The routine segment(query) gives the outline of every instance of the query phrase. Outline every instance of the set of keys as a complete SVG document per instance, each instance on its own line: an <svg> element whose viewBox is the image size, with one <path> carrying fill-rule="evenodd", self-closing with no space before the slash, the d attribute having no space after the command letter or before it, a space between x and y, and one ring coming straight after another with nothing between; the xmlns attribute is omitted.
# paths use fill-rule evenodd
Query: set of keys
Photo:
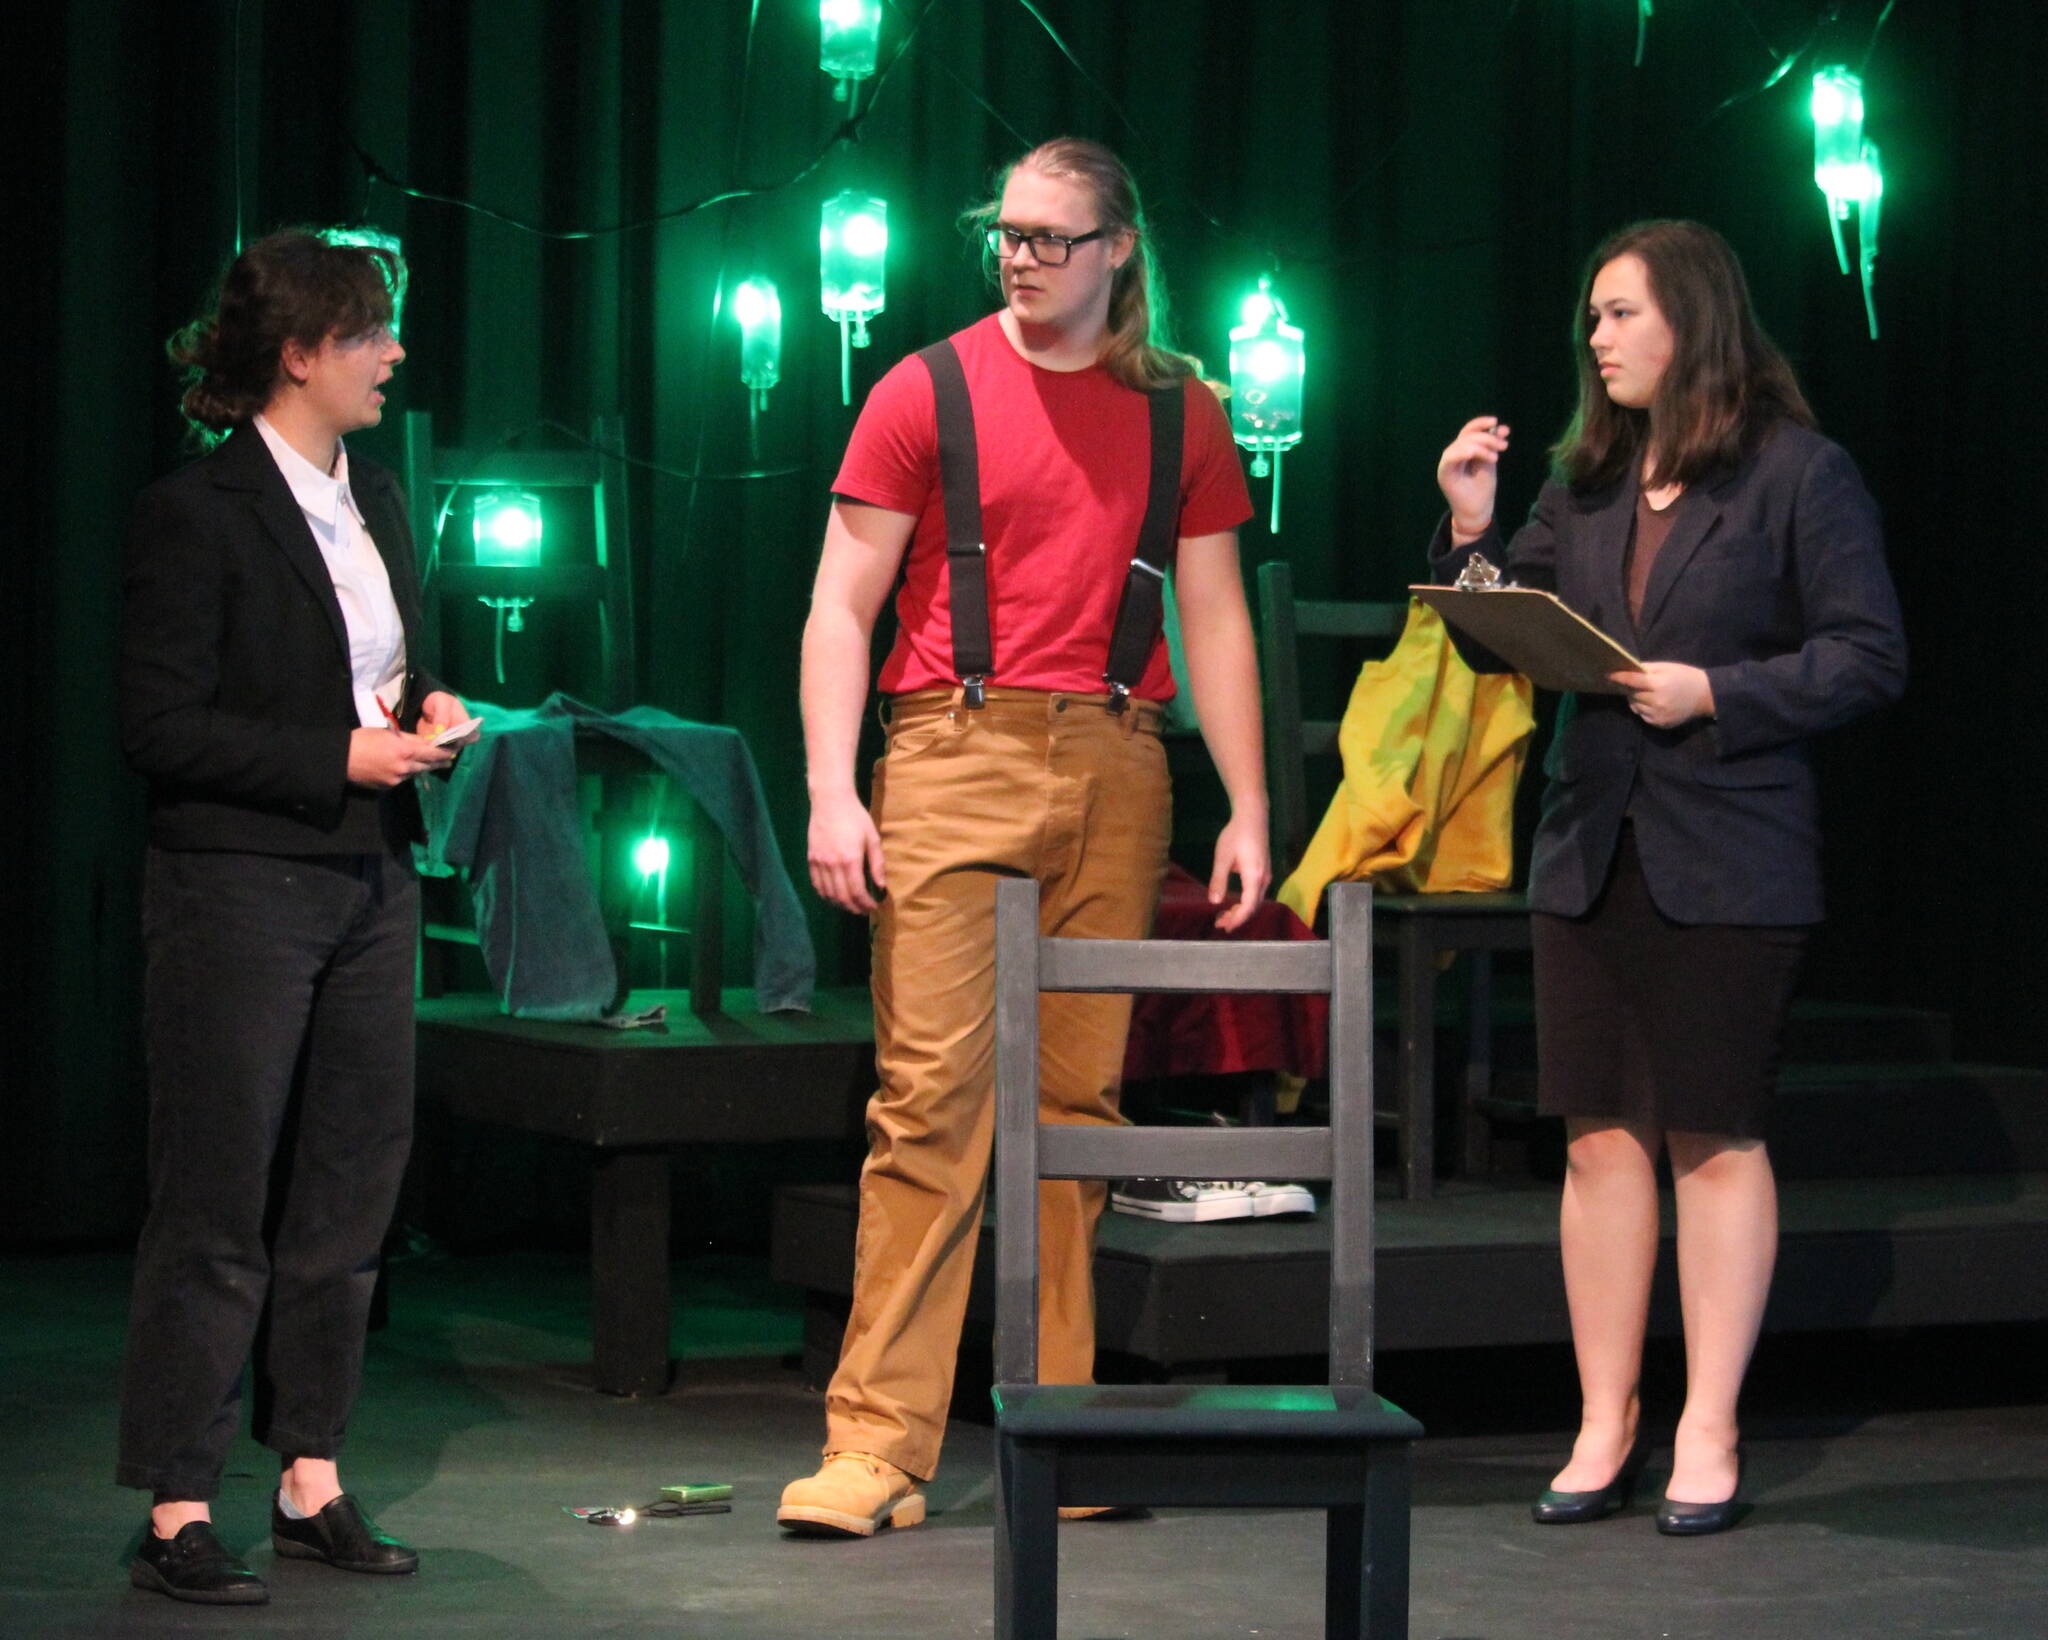
<svg viewBox="0 0 2048 1640"><path fill-rule="evenodd" d="M663 1487L657 1499L641 1506L564 1507L566 1512L590 1525L629 1527L642 1518L672 1518L690 1515L731 1513L732 1486L728 1484L685 1484Z"/></svg>

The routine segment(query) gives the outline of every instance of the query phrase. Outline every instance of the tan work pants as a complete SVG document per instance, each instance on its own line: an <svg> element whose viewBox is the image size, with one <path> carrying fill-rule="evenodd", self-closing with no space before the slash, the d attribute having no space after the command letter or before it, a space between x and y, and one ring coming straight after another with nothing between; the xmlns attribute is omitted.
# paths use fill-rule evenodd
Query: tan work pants
<svg viewBox="0 0 2048 1640"><path fill-rule="evenodd" d="M973 1258L986 1194L993 1133L993 886L999 876L1035 877L1041 887L1041 932L1072 937L1143 938L1149 933L1170 834L1170 798L1156 702L1109 715L1098 696L992 689L984 709L966 710L956 690L919 692L893 701L888 751L874 773L873 808L884 850L888 892L875 919L873 978L879 1088L868 1110L870 1151L862 1172L853 1304L839 1364L829 1389L826 1451L868 1451L921 1478L934 1473L944 1432ZM1107 1192L1102 1184L1052 1180L1041 1185L1040 1379L1049 1383L1091 1381L1094 1355L1092 1259L1094 1228ZM1041 1111L1049 1121L1115 1124L1130 998L1060 994L1041 1000Z"/></svg>

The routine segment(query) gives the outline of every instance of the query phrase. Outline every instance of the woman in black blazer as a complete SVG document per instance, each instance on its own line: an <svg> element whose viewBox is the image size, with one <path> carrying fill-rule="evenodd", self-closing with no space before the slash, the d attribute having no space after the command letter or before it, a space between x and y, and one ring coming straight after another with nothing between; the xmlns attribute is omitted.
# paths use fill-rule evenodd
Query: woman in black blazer
<svg viewBox="0 0 2048 1640"><path fill-rule="evenodd" d="M219 1604L260 1603L266 1587L212 1535L210 1506L238 1420L243 1369L255 1354L257 1435L281 1457L271 1522L276 1551L360 1572L409 1572L418 1556L376 1528L340 1484L335 1462L358 1382L375 1267L410 1141L417 892L409 851L420 817L410 780L451 760L434 729L464 720L463 704L420 671L416 571L401 494L389 474L342 446L343 437L381 420L381 386L404 355L391 330L401 268L390 254L287 231L250 245L225 272L214 311L173 338L172 358L189 370L183 412L216 449L138 498L125 562L118 690L124 751L149 784L149 845L144 879L145 1037L150 1089L150 1209L139 1247L124 1380L118 1481L151 1492L153 1507L130 1578L179 1599Z"/></svg>
<svg viewBox="0 0 2048 1640"><path fill-rule="evenodd" d="M1567 696L1560 714L1531 868L1541 1107L1568 1122L1561 1246L1584 1404L1573 1454L1533 1510L1539 1523L1597 1520L1625 1505L1642 1453L1637 1382L1658 1231L1656 1158L1668 1150L1675 1183L1688 1386L1658 1530L1680 1536L1723 1530L1738 1517L1737 1397L1762 1317L1776 1251L1776 1191L1762 1129L1806 932L1822 915L1812 738L1899 696L1906 653L1875 506L1846 453L1819 435L1789 366L1756 324L1739 264L1721 237L1693 222L1644 222L1614 235L1589 259L1575 336L1580 402L1528 522L1506 542L1494 521L1496 464L1510 429L1490 415L1466 423L1437 467L1449 511L1431 547L1434 574L1448 580L1477 552L1524 585L1548 589L1644 662L1613 675L1616 693ZM1474 665L1500 670L1498 659L1461 644Z"/></svg>

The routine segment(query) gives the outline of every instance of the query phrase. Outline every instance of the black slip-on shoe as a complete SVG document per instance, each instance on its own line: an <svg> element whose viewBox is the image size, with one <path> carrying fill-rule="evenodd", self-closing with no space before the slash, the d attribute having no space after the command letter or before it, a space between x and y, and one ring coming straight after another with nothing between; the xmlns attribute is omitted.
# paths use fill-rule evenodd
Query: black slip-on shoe
<svg viewBox="0 0 2048 1640"><path fill-rule="evenodd" d="M176 1600L215 1605L254 1605L268 1602L268 1586L243 1561L228 1551L216 1538L208 1521L194 1521L183 1527L170 1540L157 1536L152 1526L146 1526L138 1552L130 1568L131 1583L138 1588L160 1592Z"/></svg>
<svg viewBox="0 0 2048 1640"><path fill-rule="evenodd" d="M418 1570L419 1553L378 1528L352 1496L344 1492L311 1517L296 1520L288 1518L273 1498L272 1524L273 1546L279 1556L320 1561L345 1571L379 1574L406 1574Z"/></svg>

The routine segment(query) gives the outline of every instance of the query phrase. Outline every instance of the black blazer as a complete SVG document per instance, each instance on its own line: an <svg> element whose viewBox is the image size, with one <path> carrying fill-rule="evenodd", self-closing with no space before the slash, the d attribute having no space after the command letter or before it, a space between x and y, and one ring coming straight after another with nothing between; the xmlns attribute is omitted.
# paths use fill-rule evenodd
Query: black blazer
<svg viewBox="0 0 2048 1640"><path fill-rule="evenodd" d="M409 784L382 795L347 784L348 737L357 726L346 627L326 562L294 496L257 429L244 425L203 459L143 490L134 509L124 567L117 696L124 753L149 784L149 836L160 847L282 854L366 853L392 848L419 833L419 803ZM350 452L351 489L386 568L404 629L408 661L420 653L418 581L402 492L390 472ZM399 711L403 722L416 722L419 702L440 684L412 665Z"/></svg>
<svg viewBox="0 0 2048 1640"><path fill-rule="evenodd" d="M1715 717L1660 731L1632 715L1623 696L1568 695L1546 766L1549 777L1532 860L1530 899L1535 910L1570 916L1588 911L1605 881L1625 813L1632 818L1646 880L1658 909L1678 922L1777 925L1813 923L1822 916L1817 796L1809 740L1900 696L1908 671L1900 611L1885 562L1878 510L1846 452L1816 433L1783 421L1734 470L1688 488L1651 572L1639 629L1628 612L1623 565L1640 488L1636 477L1583 496L1554 481L1545 485L1527 522L1504 547L1496 528L1469 548L1452 548L1446 519L1431 546L1432 569L1439 582L1455 578L1471 550L1500 563L1518 584L1546 589L1643 660L1685 662L1708 672ZM1481 646L1460 641L1460 652L1481 671L1507 668Z"/></svg>

